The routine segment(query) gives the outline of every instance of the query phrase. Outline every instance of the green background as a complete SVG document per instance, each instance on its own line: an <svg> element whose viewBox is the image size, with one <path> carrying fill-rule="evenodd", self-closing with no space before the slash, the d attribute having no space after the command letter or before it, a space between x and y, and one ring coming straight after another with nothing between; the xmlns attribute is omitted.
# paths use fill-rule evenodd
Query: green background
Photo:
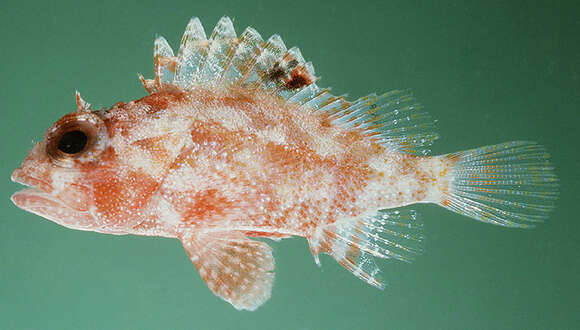
<svg viewBox="0 0 580 330"><path fill-rule="evenodd" d="M567 329L580 327L579 280L579 173L580 9L577 1L393 1L338 1L314 3L298 1L185 1L181 2L147 1L36 2L3 0L0 6L0 72L1 144L0 173L4 179L0 189L0 329ZM77 88L96 109L145 96L136 74L152 77L152 43L157 33L165 36L175 48L190 16L199 16L208 31L223 14L233 18L238 33L251 24L265 37L278 32L289 47L296 44L314 64L322 86L331 86L337 94L348 93L352 98L396 88L412 87L419 99L438 121L441 138L432 149L438 154L516 139L537 140L551 151L561 182L559 206L549 221L532 230L512 230L479 223L432 206L416 207L425 216L427 252L410 265L380 260L390 286L384 291L376 290L355 278L324 255L321 270L315 266L304 239L272 242L277 263L277 277L271 300L255 312L240 312L213 296L202 282L177 240L131 236L119 237L69 230L13 207L8 197L20 187L9 181L9 175L52 122L74 109L73 93Z"/></svg>

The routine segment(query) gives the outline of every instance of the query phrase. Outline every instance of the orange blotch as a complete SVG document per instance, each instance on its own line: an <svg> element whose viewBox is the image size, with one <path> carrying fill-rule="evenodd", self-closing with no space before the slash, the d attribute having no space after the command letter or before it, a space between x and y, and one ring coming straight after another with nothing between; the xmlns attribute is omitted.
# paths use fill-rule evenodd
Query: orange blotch
<svg viewBox="0 0 580 330"><path fill-rule="evenodd" d="M147 151L159 161L168 160L170 156L169 152L167 150L164 145L171 134L165 134L165 135L146 138L133 142L133 146L134 145L138 146Z"/></svg>
<svg viewBox="0 0 580 330"><path fill-rule="evenodd" d="M273 238L285 238L290 237L289 235L271 232L264 232L252 231L248 231L244 233L246 236L253 237Z"/></svg>
<svg viewBox="0 0 580 330"><path fill-rule="evenodd" d="M156 67L158 66L162 66L170 70L170 71L175 73L177 68L177 64L176 57L161 56L159 55L154 58L154 60Z"/></svg>
<svg viewBox="0 0 580 330"><path fill-rule="evenodd" d="M232 207L232 202L227 199L220 194L217 189L209 189L209 190L198 192L191 198L192 202L190 205L187 205L184 214L185 221L194 222L210 218L210 217L215 216L224 215L226 210Z"/></svg>
<svg viewBox="0 0 580 330"><path fill-rule="evenodd" d="M177 90L173 90L169 91L164 91L152 94L141 99L136 101L137 104L141 103L145 104L149 106L148 114L156 113L161 110L167 109L170 105L175 104L180 104L187 100L187 94L181 91Z"/></svg>
<svg viewBox="0 0 580 330"><path fill-rule="evenodd" d="M112 225L119 225L139 221L139 213L142 209L153 192L157 190L158 183L147 175L136 172L132 172L124 178L120 178L119 174L112 171L107 171L96 176L102 178L96 181L94 185L93 196L97 210L103 217L105 222Z"/></svg>
<svg viewBox="0 0 580 330"><path fill-rule="evenodd" d="M289 89L299 89L308 85L312 83L312 78L309 74L304 67L298 67L291 71L290 78L286 81L285 86Z"/></svg>
<svg viewBox="0 0 580 330"><path fill-rule="evenodd" d="M328 114L327 113L323 113L322 116L320 123L321 127L325 128L329 128L332 127L332 122L330 119Z"/></svg>
<svg viewBox="0 0 580 330"><path fill-rule="evenodd" d="M192 142L199 144L203 144L204 142L208 142L215 141L218 137L217 130L213 128L211 124L201 122L197 122L192 125L191 132L191 136Z"/></svg>

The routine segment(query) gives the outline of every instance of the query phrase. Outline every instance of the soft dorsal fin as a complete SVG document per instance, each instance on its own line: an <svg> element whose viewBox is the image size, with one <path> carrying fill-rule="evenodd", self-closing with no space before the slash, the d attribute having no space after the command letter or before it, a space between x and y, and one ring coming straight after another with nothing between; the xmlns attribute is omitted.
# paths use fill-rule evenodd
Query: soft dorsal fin
<svg viewBox="0 0 580 330"><path fill-rule="evenodd" d="M429 153L428 148L438 136L433 132L434 122L427 113L420 111L421 107L416 103L409 90L393 91L379 95L372 94L351 102L342 97L333 96L328 89L321 89L316 84L316 78L313 65L304 59L299 49L295 47L287 49L280 36L274 35L265 41L255 29L247 27L238 38L231 20L227 17L222 17L208 38L199 19L194 16L187 26L176 56L164 37L157 37L154 46L154 64L155 80L147 80L140 76L143 84L149 93L172 89L221 88L235 85L247 88L256 88L299 105L307 111L317 111L328 113L334 124L358 131L377 140L391 150L422 155Z"/></svg>
<svg viewBox="0 0 580 330"><path fill-rule="evenodd" d="M196 234L192 233L179 237L192 262L198 270L201 277L213 293L232 304L236 308L242 310L254 310L270 298L274 277L274 261L271 248L265 243L252 240L237 232L212 232L208 233Z"/></svg>

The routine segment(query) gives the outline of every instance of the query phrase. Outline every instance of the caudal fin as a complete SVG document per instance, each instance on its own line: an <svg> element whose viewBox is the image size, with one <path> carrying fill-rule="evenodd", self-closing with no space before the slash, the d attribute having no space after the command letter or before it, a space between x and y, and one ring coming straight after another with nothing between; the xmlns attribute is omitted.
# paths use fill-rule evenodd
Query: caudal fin
<svg viewBox="0 0 580 330"><path fill-rule="evenodd" d="M468 216L481 221L503 226L525 228L533 227L535 223L545 221L553 209L558 195L558 180L549 161L550 156L543 147L533 142L523 141L515 141L458 152L446 156L454 163L449 182L449 189L440 204L445 207L460 214Z"/></svg>

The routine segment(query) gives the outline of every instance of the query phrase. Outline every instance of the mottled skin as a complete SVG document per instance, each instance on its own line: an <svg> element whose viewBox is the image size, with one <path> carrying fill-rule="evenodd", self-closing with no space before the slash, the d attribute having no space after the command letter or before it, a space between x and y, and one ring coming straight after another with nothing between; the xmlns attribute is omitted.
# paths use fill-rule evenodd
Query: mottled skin
<svg viewBox="0 0 580 330"><path fill-rule="evenodd" d="M313 237L318 226L374 213L379 208L395 207L423 201L438 202L442 185L436 183L445 173L434 172L433 159L387 151L372 138L331 124L325 115L298 108L260 90L253 91L232 88L227 90L196 90L185 92L176 89L154 94L133 102L116 104L110 110L95 112L105 123L108 141L106 149L88 162L76 162L72 168L60 168L44 153L43 142L38 144L13 176L16 181L32 184L38 180L45 192L54 193L55 173L64 172L59 177L75 173L74 178L69 177L57 197L69 206L73 199L69 196L81 188L83 198L82 205L72 205L76 211L84 211L84 217L93 217L89 229L112 233L176 237L187 231L234 230L244 232L249 236L282 237L291 235ZM62 224L75 227L85 225L76 223L74 219L63 219Z"/></svg>
<svg viewBox="0 0 580 330"><path fill-rule="evenodd" d="M177 88L169 88L133 102L116 104L108 110L91 112L87 104L78 97L78 110L65 116L48 130L44 140L36 145L12 176L14 181L34 187L14 194L12 199L19 207L70 228L113 234L130 234L179 238L202 277L212 291L240 309L254 309L268 299L273 281L274 261L269 247L261 242L254 242L244 237L265 237L277 239L292 236L306 237L315 256L321 252L333 253L338 262L373 285L381 286L374 277L349 264L361 253L355 245L341 257L340 241L324 236L324 229L335 223L350 223L372 215L379 209L396 207L418 202L441 202L448 183L447 169L454 163L446 157L419 157L387 150L362 130L346 129L332 123L327 114L305 109L258 89L229 87L183 91ZM51 155L51 141L58 138L62 128L80 118L89 119L96 128L95 142L77 158L65 156L60 158Z"/></svg>

